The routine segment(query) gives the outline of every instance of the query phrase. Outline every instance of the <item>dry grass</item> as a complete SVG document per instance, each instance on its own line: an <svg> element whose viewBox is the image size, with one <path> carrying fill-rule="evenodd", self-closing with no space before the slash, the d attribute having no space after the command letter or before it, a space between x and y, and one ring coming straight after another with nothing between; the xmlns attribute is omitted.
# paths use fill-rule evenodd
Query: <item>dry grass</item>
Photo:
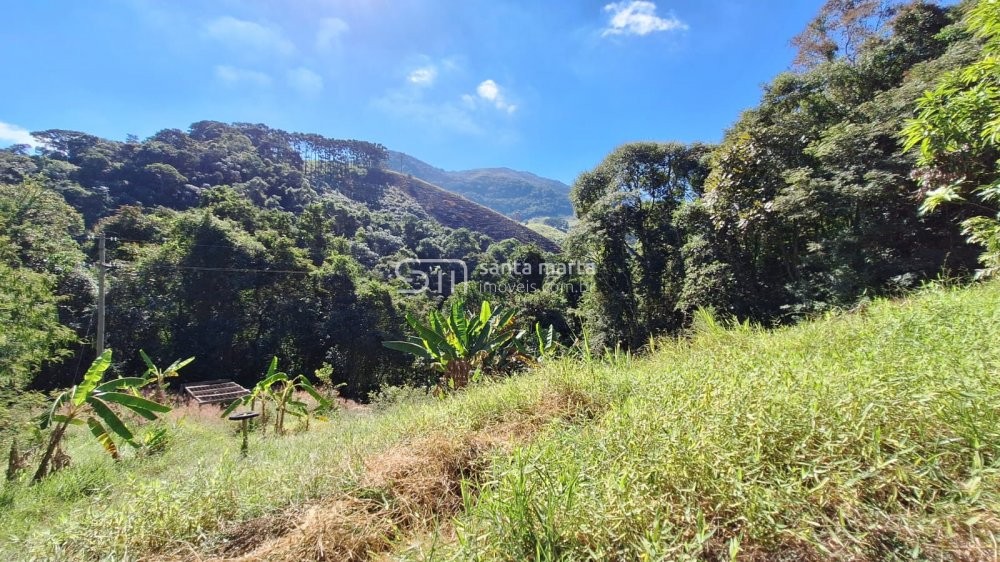
<svg viewBox="0 0 1000 562"><path fill-rule="evenodd" d="M282 515L249 520L225 534L230 538L223 549L214 556L195 556L201 560L338 561L370 560L395 548L398 541L414 536L448 529L450 518L463 509L463 483L474 485L487 468L493 455L509 453L514 447L528 441L551 420L572 418L585 411L590 402L568 391L547 393L527 412L459 434L440 432L412 439L366 459L356 489L350 494L341 494Z"/></svg>
<svg viewBox="0 0 1000 562"><path fill-rule="evenodd" d="M309 507L289 532L244 554L239 560L304 560L361 561L391 549L394 541L419 530L426 530L427 525L457 513L462 508L462 481L475 481L490 453L525 436L510 428L495 428L499 431L481 431L459 438L442 434L436 434L411 441L367 460L359 489L366 497L347 495L331 498Z"/></svg>

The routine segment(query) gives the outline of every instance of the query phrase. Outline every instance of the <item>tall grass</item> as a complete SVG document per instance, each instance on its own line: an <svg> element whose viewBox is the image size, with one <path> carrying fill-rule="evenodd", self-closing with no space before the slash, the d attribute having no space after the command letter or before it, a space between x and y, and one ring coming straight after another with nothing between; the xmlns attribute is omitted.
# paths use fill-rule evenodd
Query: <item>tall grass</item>
<svg viewBox="0 0 1000 562"><path fill-rule="evenodd" d="M459 542L447 556L457 559L542 559L649 560L695 558L836 558L848 559L996 557L1000 518L1000 290L994 285L968 289L938 288L904 303L879 303L856 315L830 318L768 333L745 325L726 328L709 318L697 323L693 340L661 343L655 356L624 368L604 367L596 376L615 382L631 381L631 392L594 423L564 427L523 447L495 466L485 484L468 499L467 512L457 520Z"/></svg>
<svg viewBox="0 0 1000 562"><path fill-rule="evenodd" d="M878 302L853 315L835 316L772 332L700 318L690 339L657 341L644 359L617 351L600 358L558 361L528 375L471 388L447 400L398 405L373 413L343 416L303 434L252 440L249 458L241 460L235 427L225 421L192 413L171 418L171 444L164 454L113 463L85 439L70 440L75 464L35 486L7 485L0 493L0 559L136 559L185 546L206 553L221 542L230 523L285 511L326 496L371 498L365 459L421 441L423 435L464 435L535 415L554 394L574 404L571 416L552 416L538 432L493 453L478 473L463 484L464 506L459 513L437 513L427 524L439 528L425 548L417 537L397 537L397 556L422 559L547 560L775 559L983 558L996 555L1000 504L1000 284L963 289L935 287L903 302Z"/></svg>
<svg viewBox="0 0 1000 562"><path fill-rule="evenodd" d="M342 415L327 423L314 423L310 432L279 437L251 435L250 455L244 460L239 453L240 441L234 424L217 418L218 410L183 408L169 421L171 443L166 452L158 456L129 458L118 464L102 457L101 449L81 433L71 436L67 447L74 464L31 487L22 482L0 488L0 560L45 559L138 559L149 553L177 549L180 545L211 546L226 525L271 513L324 496L358 488L365 471L364 458L428 432L468 432L502 420L515 420L536 405L552 380L535 378L516 384L512 381L483 385L462 394L462 399L399 404L379 414Z"/></svg>

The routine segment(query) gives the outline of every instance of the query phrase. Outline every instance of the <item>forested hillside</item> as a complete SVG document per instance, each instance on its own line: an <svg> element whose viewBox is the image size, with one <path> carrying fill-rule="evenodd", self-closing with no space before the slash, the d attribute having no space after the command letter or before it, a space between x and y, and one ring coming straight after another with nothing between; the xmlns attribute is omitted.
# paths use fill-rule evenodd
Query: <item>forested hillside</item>
<svg viewBox="0 0 1000 562"><path fill-rule="evenodd" d="M422 180L389 172L389 176L396 187L415 201L432 217L445 226L456 228L468 226L496 240L514 239L526 243L532 243L547 251L558 251L559 247L554 241L522 225L496 213L490 212L483 206L451 193Z"/></svg>
<svg viewBox="0 0 1000 562"><path fill-rule="evenodd" d="M296 370L308 372L329 364L349 395L362 397L382 383L413 381L407 358L382 348L381 340L401 336L404 312L430 306L431 298L400 298L395 266L402 260L445 257L466 260L473 266L484 259L492 245L510 250L528 241L552 251L556 245L515 222L449 192L382 170L386 151L378 144L289 133L260 125L195 122L188 131L165 130L143 141L114 142L76 131L52 130L33 134L43 146L33 154L23 145L0 151L0 206L6 300L15 307L7 318L16 328L5 342L3 385L49 388L71 383L88 360L95 329L97 234L109 237L108 344L128 366L137 366L139 348L158 358L191 353L200 359L184 373L194 379L231 377L249 384L272 355L279 354ZM489 259L505 259L495 249Z"/></svg>
<svg viewBox="0 0 1000 562"><path fill-rule="evenodd" d="M569 187L559 181L543 178L531 173L502 168L491 168L454 171L446 171L428 164L404 153L389 150L385 168L443 187L508 216L521 220L537 217L572 217L573 210L569 197Z"/></svg>
<svg viewBox="0 0 1000 562"><path fill-rule="evenodd" d="M901 291L939 275L968 275L975 269L982 246L970 245L956 223L973 215L995 223L997 198L959 207L956 196L937 197L953 202L932 213L920 205L930 190L960 178L968 190L997 180L997 136L976 128L996 117L996 94L969 88L980 109L964 123L955 109L935 108L938 128L918 127L939 148L945 169L930 167L903 143L902 132L926 91L979 59L996 61L984 53L985 33L974 33L960 21L975 2L948 8L925 2L829 2L795 42L801 49L797 67L766 84L761 104L740 116L719 146L643 143L622 146L575 182L572 195L580 224L569 246L580 255L592 256L599 268L585 306L590 327L605 344L641 345L649 335L682 328L699 306L766 323L788 321L834 308L849 307L869 295ZM995 9L995 3L985 3L981 10Z"/></svg>

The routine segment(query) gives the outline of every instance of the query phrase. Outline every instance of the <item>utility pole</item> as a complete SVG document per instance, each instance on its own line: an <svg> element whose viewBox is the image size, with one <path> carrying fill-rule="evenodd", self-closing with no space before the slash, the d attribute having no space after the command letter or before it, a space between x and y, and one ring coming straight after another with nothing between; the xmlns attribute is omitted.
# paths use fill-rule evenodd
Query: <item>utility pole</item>
<svg viewBox="0 0 1000 562"><path fill-rule="evenodd" d="M102 232L99 237L98 287L96 350L98 357L104 352L105 339L105 303L106 281L106 235Z"/></svg>

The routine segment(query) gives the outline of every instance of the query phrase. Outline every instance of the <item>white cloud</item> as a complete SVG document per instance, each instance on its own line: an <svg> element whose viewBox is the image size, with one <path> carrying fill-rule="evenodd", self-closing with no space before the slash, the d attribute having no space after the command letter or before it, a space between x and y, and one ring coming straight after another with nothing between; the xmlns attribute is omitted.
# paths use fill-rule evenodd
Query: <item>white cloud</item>
<svg viewBox="0 0 1000 562"><path fill-rule="evenodd" d="M229 86L245 86L266 87L271 85L272 81L271 77L265 73L248 69L240 68L227 65L219 65L214 68L215 77L221 82Z"/></svg>
<svg viewBox="0 0 1000 562"><path fill-rule="evenodd" d="M467 91L468 85L456 84L455 75L463 76L463 63L461 57L438 59L421 56L404 67L408 69L398 87L390 89L382 96L372 100L372 105L385 113L418 123L434 134L456 133L474 136L490 135L494 139L508 139L517 136L510 129L512 121L506 118L518 110L517 106L510 102L508 92L493 79L482 80L472 92Z"/></svg>
<svg viewBox="0 0 1000 562"><path fill-rule="evenodd" d="M38 147L42 144L33 137L28 130L16 125L0 122L0 146L4 146L18 144L25 144L34 147Z"/></svg>
<svg viewBox="0 0 1000 562"><path fill-rule="evenodd" d="M407 80L411 83L420 86L429 86L433 84L437 76L437 71L436 67L432 65L428 65L414 70L408 75Z"/></svg>
<svg viewBox="0 0 1000 562"><path fill-rule="evenodd" d="M315 42L317 50L327 52L339 48L341 37L348 32L349 28L348 24L339 18L329 17L320 20Z"/></svg>
<svg viewBox="0 0 1000 562"><path fill-rule="evenodd" d="M601 36L618 35L637 35L642 36L657 32L689 29L688 25L675 17L662 18L656 15L656 4L650 1L642 0L627 1L608 4L603 10L612 14L607 27L602 32Z"/></svg>
<svg viewBox="0 0 1000 562"><path fill-rule="evenodd" d="M512 114L517 110L517 106L508 102L505 97L499 85L493 79L487 79L480 83L476 90L477 95L482 99L492 104L499 110ZM475 101L470 95L464 95L463 100L468 104Z"/></svg>
<svg viewBox="0 0 1000 562"><path fill-rule="evenodd" d="M499 88L495 81L488 79L479 84L476 91L481 98L491 101L495 101L499 96Z"/></svg>
<svg viewBox="0 0 1000 562"><path fill-rule="evenodd" d="M319 95L322 91L324 87L323 78L317 73L305 67L300 67L287 72L288 83L295 89L302 94L310 97Z"/></svg>
<svg viewBox="0 0 1000 562"><path fill-rule="evenodd" d="M204 31L207 36L224 44L233 49L242 51L249 50L260 52L273 52L284 55L289 55L295 51L295 45L283 35L281 31L255 22L239 19L229 16L223 16L215 19L205 24Z"/></svg>

